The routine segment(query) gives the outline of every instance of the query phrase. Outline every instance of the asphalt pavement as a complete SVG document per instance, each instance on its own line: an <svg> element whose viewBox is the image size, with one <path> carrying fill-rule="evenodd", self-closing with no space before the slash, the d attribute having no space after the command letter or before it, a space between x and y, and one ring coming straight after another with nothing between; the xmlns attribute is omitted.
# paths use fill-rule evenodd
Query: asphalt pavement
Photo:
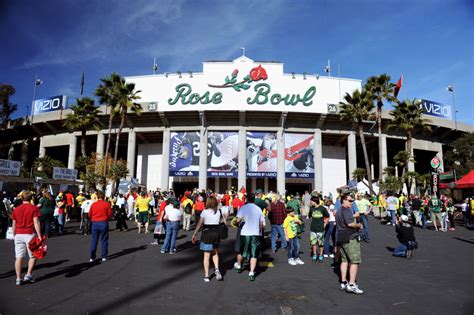
<svg viewBox="0 0 474 315"><path fill-rule="evenodd" d="M46 257L38 262L34 274L37 283L15 286L14 260L14 246L12 241L0 239L0 314L142 314L146 313L175 314L297 314L341 313L362 314L474 314L473 285L474 275L474 232L461 227L449 232L415 229L419 247L411 260L393 257L391 252L398 244L393 227L382 225L374 218L369 218L371 243L362 243L362 261L357 280L364 294L356 295L340 291L337 274L331 267L332 259L327 259L322 263L312 263L310 259L309 232L305 232L301 244L302 258L307 264L300 266L289 266L285 250L274 254L267 248L260 263L255 283L247 279L248 271L239 274L233 270L235 229L229 228L230 238L221 243L220 262L224 280L219 282L213 277L209 283L203 282L202 253L191 241L192 232L179 231L176 255L160 254L160 246L151 245L153 234L138 234L133 222L129 222L129 227L134 226L128 232L110 231L109 256L106 262L89 263L90 236L76 235L77 223L68 224L66 236L48 238L48 252ZM116 227L113 220L109 227Z"/></svg>

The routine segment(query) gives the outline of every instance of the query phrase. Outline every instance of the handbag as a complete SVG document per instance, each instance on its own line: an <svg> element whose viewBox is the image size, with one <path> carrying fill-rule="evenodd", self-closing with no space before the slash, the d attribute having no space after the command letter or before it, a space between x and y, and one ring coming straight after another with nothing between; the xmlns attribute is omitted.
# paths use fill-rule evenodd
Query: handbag
<svg viewBox="0 0 474 315"><path fill-rule="evenodd" d="M220 221L218 230L219 234L219 238L223 240L227 239L228 237L228 229L227 225L223 222L221 222ZM223 218L222 212L223 211L219 210L221 217L222 220Z"/></svg>
<svg viewBox="0 0 474 315"><path fill-rule="evenodd" d="M13 240L14 238L13 231L12 227L8 227L6 235L6 239Z"/></svg>

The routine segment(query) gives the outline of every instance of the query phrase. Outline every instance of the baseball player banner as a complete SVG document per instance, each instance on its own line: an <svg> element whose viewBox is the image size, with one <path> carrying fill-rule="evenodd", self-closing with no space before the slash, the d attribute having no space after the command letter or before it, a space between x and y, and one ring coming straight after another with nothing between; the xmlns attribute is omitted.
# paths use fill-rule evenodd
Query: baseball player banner
<svg viewBox="0 0 474 315"><path fill-rule="evenodd" d="M314 135L308 134L285 133L284 137L285 145L285 174L286 178L314 178L314 155L313 151L314 141Z"/></svg>
<svg viewBox="0 0 474 315"><path fill-rule="evenodd" d="M200 139L200 133L196 130L191 132L171 132L169 166L170 176L198 176L199 174Z"/></svg>
<svg viewBox="0 0 474 315"><path fill-rule="evenodd" d="M252 177L268 177L277 178L277 137L275 132L247 132L246 154L247 172L247 176Z"/></svg>
<svg viewBox="0 0 474 315"><path fill-rule="evenodd" d="M214 132L208 132L207 173L209 177L238 177L238 132Z"/></svg>

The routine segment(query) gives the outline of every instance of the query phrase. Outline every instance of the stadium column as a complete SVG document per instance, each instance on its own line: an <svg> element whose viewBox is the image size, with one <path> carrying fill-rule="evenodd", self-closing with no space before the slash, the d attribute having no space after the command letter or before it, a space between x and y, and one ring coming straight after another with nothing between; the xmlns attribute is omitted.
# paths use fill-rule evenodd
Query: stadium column
<svg viewBox="0 0 474 315"><path fill-rule="evenodd" d="M388 166L387 149L387 138L385 134L381 134L378 140L379 148L379 159L380 157L379 164L379 178L382 178L383 170ZM374 174L371 175L374 177Z"/></svg>
<svg viewBox="0 0 474 315"><path fill-rule="evenodd" d="M236 191L240 191L241 187L246 187L246 131L242 126L239 130L238 141L238 187L236 187Z"/></svg>
<svg viewBox="0 0 474 315"><path fill-rule="evenodd" d="M169 167L170 145L170 130L169 128L165 128L163 132L162 158L161 177L161 189L166 190L169 188Z"/></svg>
<svg viewBox="0 0 474 315"><path fill-rule="evenodd" d="M277 190L280 194L284 194L285 192L285 164L284 145L285 147L284 140L284 128L280 127L277 132Z"/></svg>
<svg viewBox="0 0 474 315"><path fill-rule="evenodd" d="M96 151L97 157L103 157L104 152L104 148L105 138L104 133L101 131L99 131L97 135Z"/></svg>
<svg viewBox="0 0 474 315"><path fill-rule="evenodd" d="M321 192L323 191L323 169L322 146L322 134L320 129L316 129L314 133L314 141L313 148L314 156L313 154L314 162L314 189Z"/></svg>
<svg viewBox="0 0 474 315"><path fill-rule="evenodd" d="M436 155L438 156L438 157L441 161L441 163L439 169L440 172L444 172L444 166L443 155L443 151L442 144L440 143L438 143L439 148Z"/></svg>
<svg viewBox="0 0 474 315"><path fill-rule="evenodd" d="M74 169L75 167L76 156L77 146L77 137L73 134L71 134L70 137L69 151L68 160L68 168L70 169Z"/></svg>
<svg viewBox="0 0 474 315"><path fill-rule="evenodd" d="M207 134L208 136L207 128L203 127L201 127L200 132L200 146L199 169L199 180L198 184L199 190L206 190L207 188L207 151L208 141Z"/></svg>
<svg viewBox="0 0 474 315"><path fill-rule="evenodd" d="M46 153L46 149L44 145L44 141L42 136L40 139L39 152L39 158L41 158L45 157Z"/></svg>
<svg viewBox="0 0 474 315"><path fill-rule="evenodd" d="M348 142L348 161L349 179L352 179L352 175L353 171L357 168L357 160L356 141L356 137L355 132L351 132L348 136L347 140Z"/></svg>
<svg viewBox="0 0 474 315"><path fill-rule="evenodd" d="M128 138L127 159L127 167L129 171L129 176L128 174L127 179L131 179L131 178L135 177L135 170L136 150L136 134L135 130L131 129L130 129L128 133Z"/></svg>
<svg viewBox="0 0 474 315"><path fill-rule="evenodd" d="M215 177L214 182L215 180L214 188L215 186L214 191L214 192L219 193L224 193L220 191L220 179L219 177Z"/></svg>

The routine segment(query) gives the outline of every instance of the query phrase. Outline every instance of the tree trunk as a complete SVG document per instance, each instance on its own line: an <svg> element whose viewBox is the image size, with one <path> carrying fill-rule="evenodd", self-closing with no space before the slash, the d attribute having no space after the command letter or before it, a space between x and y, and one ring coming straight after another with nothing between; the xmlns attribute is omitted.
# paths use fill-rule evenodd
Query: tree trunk
<svg viewBox="0 0 474 315"><path fill-rule="evenodd" d="M368 179L369 187L371 194L375 195L372 182L372 177L369 160L366 146L365 137L363 131L363 125L362 121L359 121L358 123L359 135L360 137L363 150L366 169Z"/></svg>
<svg viewBox="0 0 474 315"><path fill-rule="evenodd" d="M407 132L407 139L406 146L408 154L408 158L406 162L406 166L408 171L410 171L409 166L410 161L412 158L412 140L413 136L412 134L412 130L408 129ZM409 178L407 178L407 192L408 196L411 192L411 188L413 183L413 180Z"/></svg>
<svg viewBox="0 0 474 315"><path fill-rule="evenodd" d="M126 113L126 108L121 114L121 120L118 132L116 138L116 144L114 156L114 161L117 161L119 144L119 140L121 133L122 130L125 123Z"/></svg>
<svg viewBox="0 0 474 315"><path fill-rule="evenodd" d="M110 115L109 120L109 125L108 136L106 146L105 154L103 158L104 158L104 165L103 176L106 177L107 171L107 158L109 151L110 148L111 132L113 121L113 114L112 112L113 110L111 106L111 111L109 115Z"/></svg>
<svg viewBox="0 0 474 315"><path fill-rule="evenodd" d="M82 130L81 137L81 153L83 158L87 157L86 156L86 130Z"/></svg>
<svg viewBox="0 0 474 315"><path fill-rule="evenodd" d="M378 179L379 177L379 183L382 181L383 177L383 170L382 159L383 153L381 149L381 144L382 124L382 118L381 120L382 108L383 104L381 102L377 102L377 116L376 116L378 132L378 139L379 159L379 174Z"/></svg>

